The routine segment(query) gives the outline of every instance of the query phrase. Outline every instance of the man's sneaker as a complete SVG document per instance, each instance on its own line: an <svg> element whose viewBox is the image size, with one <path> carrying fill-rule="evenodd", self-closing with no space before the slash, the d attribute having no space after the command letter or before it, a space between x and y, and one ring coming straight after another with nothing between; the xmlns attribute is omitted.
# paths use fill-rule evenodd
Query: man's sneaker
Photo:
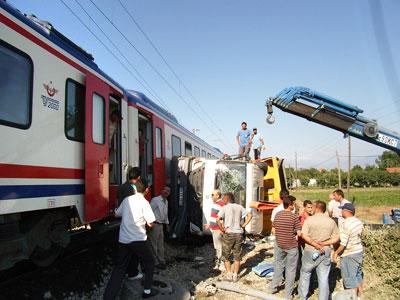
<svg viewBox="0 0 400 300"><path fill-rule="evenodd" d="M127 278L127 279L132 281L142 279L143 277L143 273L141 273L139 272L136 276L128 277Z"/></svg>
<svg viewBox="0 0 400 300"><path fill-rule="evenodd" d="M232 280L233 282L237 282L238 280L238 274L237 273L233 273L232 276Z"/></svg>
<svg viewBox="0 0 400 300"><path fill-rule="evenodd" d="M231 272L230 272L226 273L224 280L225 279L227 281L232 281L233 277Z"/></svg>
<svg viewBox="0 0 400 300"><path fill-rule="evenodd" d="M144 299L150 298L155 296L158 295L159 292L157 290L153 290L153 288L150 293L147 293L143 292L142 297Z"/></svg>

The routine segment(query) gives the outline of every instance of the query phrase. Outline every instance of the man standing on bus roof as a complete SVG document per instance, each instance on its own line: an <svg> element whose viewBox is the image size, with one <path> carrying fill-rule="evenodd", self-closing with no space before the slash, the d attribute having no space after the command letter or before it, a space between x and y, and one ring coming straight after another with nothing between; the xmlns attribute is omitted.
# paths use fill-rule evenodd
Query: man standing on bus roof
<svg viewBox="0 0 400 300"><path fill-rule="evenodd" d="M247 129L247 123L243 121L241 125L242 129L238 131L236 139L239 146L239 155L245 158L245 159L249 159L249 155L251 144L251 134L250 130Z"/></svg>
<svg viewBox="0 0 400 300"><path fill-rule="evenodd" d="M254 159L256 160L260 158L261 158L261 151L263 147L264 149L264 141L262 135L257 133L257 128L253 128L253 133L251 137L251 142L253 147L254 153Z"/></svg>

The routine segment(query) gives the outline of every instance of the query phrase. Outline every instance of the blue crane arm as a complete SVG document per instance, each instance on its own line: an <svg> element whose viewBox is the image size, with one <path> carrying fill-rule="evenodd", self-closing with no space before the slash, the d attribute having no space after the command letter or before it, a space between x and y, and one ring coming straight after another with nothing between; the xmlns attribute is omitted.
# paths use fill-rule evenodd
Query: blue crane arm
<svg viewBox="0 0 400 300"><path fill-rule="evenodd" d="M378 126L376 120L370 119L362 116L363 110L359 108L323 94L304 87L291 87L283 90L273 97L268 100L266 104L268 113L267 122L272 123L274 122L272 106L275 106L286 112L302 117L308 120L328 127L342 132L349 135L388 149L400 154L400 134L394 131Z"/></svg>

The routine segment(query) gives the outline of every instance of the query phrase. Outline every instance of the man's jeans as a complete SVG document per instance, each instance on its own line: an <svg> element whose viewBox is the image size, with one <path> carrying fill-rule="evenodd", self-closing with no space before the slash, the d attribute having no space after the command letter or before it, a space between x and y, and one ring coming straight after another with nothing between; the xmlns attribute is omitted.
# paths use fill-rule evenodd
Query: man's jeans
<svg viewBox="0 0 400 300"><path fill-rule="evenodd" d="M285 269L285 298L291 299L294 287L295 278L298 259L298 249L297 247L290 249L283 249L278 246L275 240L275 245L274 254L275 258L274 263L274 274L271 286L271 292L275 292L278 288L282 281L283 277L283 272Z"/></svg>
<svg viewBox="0 0 400 300"><path fill-rule="evenodd" d="M329 276L331 265L331 249L325 246L325 254L321 255L314 261L311 256L318 250L305 250L303 254L302 261L302 265L300 275L298 290L299 295L301 299L307 299L307 295L309 291L309 287L311 275L314 269L316 269L318 280L318 288L319 292L318 299L321 300L325 300L329 299L330 290L329 289Z"/></svg>

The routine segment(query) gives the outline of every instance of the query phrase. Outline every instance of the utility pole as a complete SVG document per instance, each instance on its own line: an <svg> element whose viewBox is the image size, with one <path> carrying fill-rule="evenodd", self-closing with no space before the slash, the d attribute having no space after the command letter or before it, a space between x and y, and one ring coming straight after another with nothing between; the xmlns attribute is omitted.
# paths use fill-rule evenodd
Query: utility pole
<svg viewBox="0 0 400 300"><path fill-rule="evenodd" d="M337 161L338 177L338 187L339 189L343 188L341 186L341 176L340 161L339 155L337 149L336 152Z"/></svg>
<svg viewBox="0 0 400 300"><path fill-rule="evenodd" d="M350 199L350 181L351 163L351 139L349 134L348 139L348 167L347 184L347 199Z"/></svg>
<svg viewBox="0 0 400 300"><path fill-rule="evenodd" d="M295 187L298 188L298 183L297 168L297 152L295 152L295 178L296 176L295 181Z"/></svg>

